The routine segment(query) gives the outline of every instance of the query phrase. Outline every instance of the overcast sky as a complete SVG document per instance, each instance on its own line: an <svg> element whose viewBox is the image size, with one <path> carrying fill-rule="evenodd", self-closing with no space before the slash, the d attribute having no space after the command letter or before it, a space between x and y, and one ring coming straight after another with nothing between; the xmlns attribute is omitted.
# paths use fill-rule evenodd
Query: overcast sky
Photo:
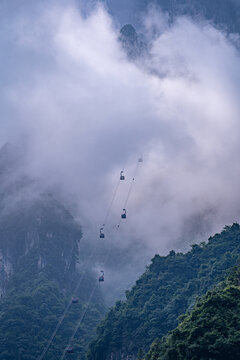
<svg viewBox="0 0 240 360"><path fill-rule="evenodd" d="M131 239L147 246L151 253L158 252L164 254L172 249L185 250L189 244L205 239L225 225L239 220L240 206L239 177L240 173L239 150L239 105L240 75L239 54L233 41L207 23L193 23L189 18L179 18L169 27L166 15L153 10L145 17L142 25L149 42L149 53L134 63L129 61L118 40L119 26L103 6L87 3L88 7L72 1L20 1L1 1L0 59L1 63L0 92L1 124L0 143L15 142L24 136L28 147L26 171L32 176L43 179L47 187L58 186L82 223L97 232L103 220L120 172L124 167L126 178L125 183L121 183L109 219L109 229L117 224L127 195L138 157L143 154L144 162L139 167L127 209L128 220L123 225L119 236L123 246L128 246Z"/></svg>

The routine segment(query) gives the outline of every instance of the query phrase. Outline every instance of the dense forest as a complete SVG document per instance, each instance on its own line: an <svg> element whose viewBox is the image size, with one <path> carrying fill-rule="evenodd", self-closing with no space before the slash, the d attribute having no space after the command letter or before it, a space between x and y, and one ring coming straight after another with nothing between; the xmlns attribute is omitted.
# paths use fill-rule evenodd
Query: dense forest
<svg viewBox="0 0 240 360"><path fill-rule="evenodd" d="M131 290L126 292L126 301L118 301L114 307L110 309L106 317L99 325L97 331L97 337L90 345L88 356L88 360L103 360L125 356L135 358L140 348L146 352L155 338L160 338L176 327L178 323L178 317L194 306L196 299L224 279L229 270L237 264L240 253L240 228L238 224L234 224L230 227L226 226L222 233L210 238L208 242L197 245L193 245L191 250L186 254L171 252L165 257L157 255L153 258L152 262Z"/></svg>
<svg viewBox="0 0 240 360"><path fill-rule="evenodd" d="M181 317L178 327L161 340L156 340L144 360L196 360L200 359L204 360L213 359L226 360L224 359L234 360L240 357L240 298L239 267L229 276L227 280L221 283L198 300L192 311Z"/></svg>

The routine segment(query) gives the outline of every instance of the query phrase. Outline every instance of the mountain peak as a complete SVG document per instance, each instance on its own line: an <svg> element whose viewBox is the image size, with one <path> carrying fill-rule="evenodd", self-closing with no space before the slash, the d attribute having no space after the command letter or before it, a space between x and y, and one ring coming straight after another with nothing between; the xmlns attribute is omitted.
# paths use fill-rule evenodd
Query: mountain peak
<svg viewBox="0 0 240 360"><path fill-rule="evenodd" d="M133 25L129 24L126 24L121 28L120 33L120 41L122 44L123 48L126 52L128 56L130 59L134 59L141 55L142 52L144 48L144 44L139 40L139 37Z"/></svg>

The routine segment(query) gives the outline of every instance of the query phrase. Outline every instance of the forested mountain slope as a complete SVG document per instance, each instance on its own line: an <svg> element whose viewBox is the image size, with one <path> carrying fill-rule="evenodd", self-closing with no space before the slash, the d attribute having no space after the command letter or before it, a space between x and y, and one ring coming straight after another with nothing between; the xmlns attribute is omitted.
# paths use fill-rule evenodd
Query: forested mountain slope
<svg viewBox="0 0 240 360"><path fill-rule="evenodd" d="M182 316L181 321L177 328L169 333L169 335L160 340L156 340L152 346L145 360L200 360L198 359L206 360L210 359L221 360L234 360L240 358L240 297L239 268L235 274L209 292L201 299L197 303L191 313Z"/></svg>
<svg viewBox="0 0 240 360"><path fill-rule="evenodd" d="M237 223L230 227L226 227L221 234L217 234L206 243L192 246L192 250L185 254L172 251L165 257L157 255L153 258L152 262L145 272L136 283L132 290L126 292L126 301L119 301L109 312L98 328L96 340L89 346L88 360L104 360L122 358L135 359L138 351L142 347L145 352L156 337L160 338L176 327L178 322L178 317L194 305L197 296L204 294L217 283L224 279L227 270L236 265L240 252L240 228Z"/></svg>
<svg viewBox="0 0 240 360"><path fill-rule="evenodd" d="M19 162L18 156L13 155L17 153L10 145L0 150L0 182L1 186L0 197L0 291L1 295L0 306L0 360L7 360L36 360L43 350L52 334L67 305L71 303L72 296L80 298L78 303L71 305L44 359L49 360L59 358L66 347L76 325L84 312L93 288L97 287L91 303L73 341L74 351L71 359L76 359L85 354L87 344L92 339L97 322L101 319L106 309L97 282L97 276L81 266L79 247L82 235L81 227L72 216L51 194L39 192L38 186L31 180L25 177L18 166Z"/></svg>

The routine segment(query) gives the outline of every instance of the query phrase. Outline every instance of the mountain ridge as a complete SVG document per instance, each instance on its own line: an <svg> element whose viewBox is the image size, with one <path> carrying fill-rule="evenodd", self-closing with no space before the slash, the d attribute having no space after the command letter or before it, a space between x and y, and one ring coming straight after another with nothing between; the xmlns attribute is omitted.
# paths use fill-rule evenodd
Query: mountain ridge
<svg viewBox="0 0 240 360"><path fill-rule="evenodd" d="M169 360L173 359L180 360L214 359L218 360L239 358L240 352L240 336L239 329L240 325L239 312L240 305L239 270L239 265L226 280L219 284L198 300L191 312L186 313L185 315L181 316L179 325L165 337L161 341L157 340L153 343L149 352L144 360Z"/></svg>
<svg viewBox="0 0 240 360"><path fill-rule="evenodd" d="M98 327L96 339L89 345L88 360L104 360L121 358L135 359L140 348L146 352L155 338L160 338L176 327L178 323L178 317L193 307L198 296L204 295L211 288L224 279L227 273L238 261L240 253L240 227L236 223L231 226L226 226L221 233L209 238L208 242L192 246L192 250L185 254L172 251L165 257L156 255L147 269L130 291L126 291L126 300L117 302L115 306L110 309L105 318Z"/></svg>

